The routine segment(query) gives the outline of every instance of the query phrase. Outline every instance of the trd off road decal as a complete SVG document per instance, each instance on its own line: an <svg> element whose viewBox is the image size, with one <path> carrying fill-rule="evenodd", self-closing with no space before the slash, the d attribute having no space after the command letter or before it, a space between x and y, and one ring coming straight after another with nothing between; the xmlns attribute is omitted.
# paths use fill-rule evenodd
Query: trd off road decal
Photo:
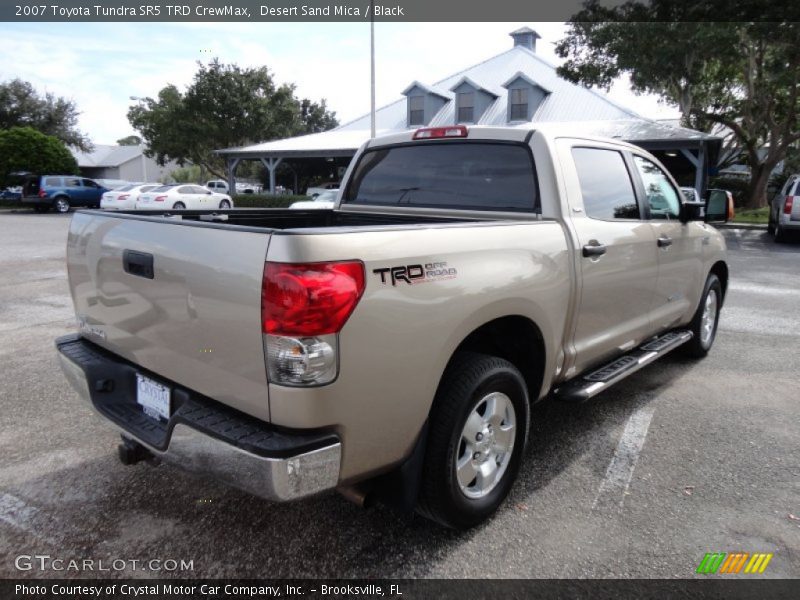
<svg viewBox="0 0 800 600"><path fill-rule="evenodd" d="M432 262L430 263L406 265L374 269L372 272L380 277L381 283L386 284L390 282L392 286L396 286L399 281L411 285L433 281L439 281L457 278L457 269L453 267L448 267L446 262Z"/></svg>

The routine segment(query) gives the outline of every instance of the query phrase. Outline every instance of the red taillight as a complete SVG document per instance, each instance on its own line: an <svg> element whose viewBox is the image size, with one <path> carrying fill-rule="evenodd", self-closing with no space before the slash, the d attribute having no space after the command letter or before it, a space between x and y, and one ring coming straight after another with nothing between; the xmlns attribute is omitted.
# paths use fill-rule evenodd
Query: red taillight
<svg viewBox="0 0 800 600"><path fill-rule="evenodd" d="M784 214L790 214L792 213L794 197L792 196L786 196L783 210Z"/></svg>
<svg viewBox="0 0 800 600"><path fill-rule="evenodd" d="M128 197L129 199L129 194L122 194L117 197L117 200L126 200Z"/></svg>
<svg viewBox="0 0 800 600"><path fill-rule="evenodd" d="M453 138L463 137L467 137L468 133L466 126L460 125L456 126L427 128L419 129L413 134L413 140L424 139Z"/></svg>
<svg viewBox="0 0 800 600"><path fill-rule="evenodd" d="M264 333L282 336L318 336L339 332L355 308L364 290L365 285L364 266L359 260L346 262L295 264L269 262L265 264L262 286L262 328Z"/></svg>
<svg viewBox="0 0 800 600"><path fill-rule="evenodd" d="M47 194L45 190L41 190L41 188L38 193L38 197L41 198L46 198L47 196Z"/></svg>
<svg viewBox="0 0 800 600"><path fill-rule="evenodd" d="M154 199L154 201L159 202L165 201L167 197L166 195L159 195L161 196L156 196Z"/></svg>

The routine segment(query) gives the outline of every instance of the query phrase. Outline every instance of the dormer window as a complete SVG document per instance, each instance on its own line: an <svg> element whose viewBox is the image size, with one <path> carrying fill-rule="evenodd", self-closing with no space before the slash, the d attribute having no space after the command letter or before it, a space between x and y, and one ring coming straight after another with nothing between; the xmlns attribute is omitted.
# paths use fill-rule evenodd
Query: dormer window
<svg viewBox="0 0 800 600"><path fill-rule="evenodd" d="M425 125L424 104L424 96L420 95L408 97L408 122L409 126L414 126Z"/></svg>
<svg viewBox="0 0 800 600"><path fill-rule="evenodd" d="M531 121L539 108L548 96L550 92L522 72L518 72L504 83L503 87L507 89L508 93L507 117L509 122L524 122Z"/></svg>
<svg viewBox="0 0 800 600"><path fill-rule="evenodd" d="M456 98L457 106L457 123L474 123L475 92L463 92L457 94Z"/></svg>
<svg viewBox="0 0 800 600"><path fill-rule="evenodd" d="M455 124L464 123L478 123L486 111L497 99L498 93L486 88L475 81L467 77L461 77L449 90L455 94L455 103L453 117Z"/></svg>
<svg viewBox="0 0 800 600"><path fill-rule="evenodd" d="M528 89L524 88L509 89L510 99L509 98L510 107L510 120L515 121L528 120Z"/></svg>
<svg viewBox="0 0 800 600"><path fill-rule="evenodd" d="M407 127L416 127L428 125L435 116L450 99L445 93L427 85L414 81L402 92L407 98Z"/></svg>

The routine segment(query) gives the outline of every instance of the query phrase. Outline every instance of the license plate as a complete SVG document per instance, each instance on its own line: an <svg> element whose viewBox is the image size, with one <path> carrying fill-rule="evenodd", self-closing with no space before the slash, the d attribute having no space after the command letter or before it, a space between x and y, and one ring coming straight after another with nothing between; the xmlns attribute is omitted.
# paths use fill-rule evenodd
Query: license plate
<svg viewBox="0 0 800 600"><path fill-rule="evenodd" d="M137 374L137 403L143 407L143 412L152 418L157 419L162 418L168 420L170 416L170 389L144 376Z"/></svg>

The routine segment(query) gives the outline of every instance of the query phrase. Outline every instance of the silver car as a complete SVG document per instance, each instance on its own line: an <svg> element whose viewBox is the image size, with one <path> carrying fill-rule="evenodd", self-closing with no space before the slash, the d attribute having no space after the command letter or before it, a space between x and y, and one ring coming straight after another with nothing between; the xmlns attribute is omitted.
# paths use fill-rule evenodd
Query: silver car
<svg viewBox="0 0 800 600"><path fill-rule="evenodd" d="M789 177L780 191L773 199L770 205L770 210L768 226L768 233L774 235L776 242L785 242L791 232L800 231L800 199L798 195L800 191L800 174L794 174Z"/></svg>

